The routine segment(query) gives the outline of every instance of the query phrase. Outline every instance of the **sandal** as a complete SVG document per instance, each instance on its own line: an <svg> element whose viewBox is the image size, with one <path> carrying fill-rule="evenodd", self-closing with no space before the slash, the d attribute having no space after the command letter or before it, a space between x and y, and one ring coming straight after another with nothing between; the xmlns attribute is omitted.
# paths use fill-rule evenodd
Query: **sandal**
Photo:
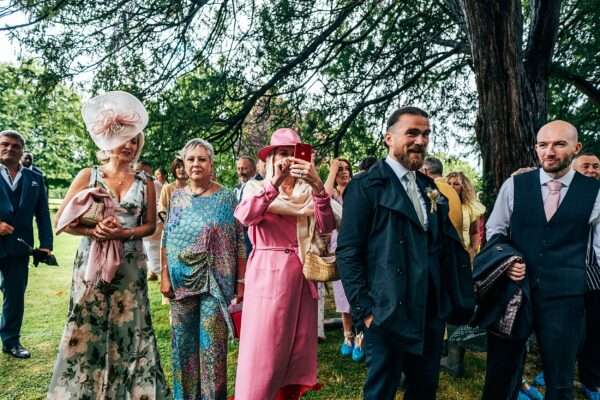
<svg viewBox="0 0 600 400"><path fill-rule="evenodd" d="M520 389L520 393L524 393L529 399L534 400L543 400L544 398L540 391L539 391L533 386L527 385L529 384L524 383Z"/></svg>
<svg viewBox="0 0 600 400"><path fill-rule="evenodd" d="M354 348L352 352L352 360L356 362L362 362L365 356L363 349L363 346L364 334L361 332L356 335L356 337L354 343Z"/></svg>

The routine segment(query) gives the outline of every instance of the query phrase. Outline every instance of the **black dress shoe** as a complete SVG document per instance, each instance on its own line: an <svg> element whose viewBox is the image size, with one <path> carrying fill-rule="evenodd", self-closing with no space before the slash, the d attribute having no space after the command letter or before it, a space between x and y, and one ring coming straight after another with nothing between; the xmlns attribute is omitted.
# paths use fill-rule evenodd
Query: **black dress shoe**
<svg viewBox="0 0 600 400"><path fill-rule="evenodd" d="M11 347L3 347L2 351L16 358L22 359L26 359L31 357L31 355L29 351L19 344L17 344Z"/></svg>

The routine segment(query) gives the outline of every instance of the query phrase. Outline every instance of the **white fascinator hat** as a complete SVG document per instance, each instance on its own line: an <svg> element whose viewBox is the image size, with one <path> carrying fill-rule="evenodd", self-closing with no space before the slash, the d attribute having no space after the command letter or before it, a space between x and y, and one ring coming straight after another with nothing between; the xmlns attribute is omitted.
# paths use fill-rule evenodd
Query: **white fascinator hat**
<svg viewBox="0 0 600 400"><path fill-rule="evenodd" d="M148 115L143 105L135 96L123 91L111 91L95 97L86 102L82 108L82 115L86 128L92 139L99 149L103 151L113 150L140 134L148 123ZM141 140L143 144L143 134Z"/></svg>

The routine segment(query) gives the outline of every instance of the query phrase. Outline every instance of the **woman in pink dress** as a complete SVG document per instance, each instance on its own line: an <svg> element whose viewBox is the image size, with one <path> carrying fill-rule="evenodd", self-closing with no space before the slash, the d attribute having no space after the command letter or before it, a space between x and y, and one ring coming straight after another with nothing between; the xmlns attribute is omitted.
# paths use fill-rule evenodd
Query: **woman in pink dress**
<svg viewBox="0 0 600 400"><path fill-rule="evenodd" d="M317 387L317 289L315 283L304 278L302 271L302 261L309 247L314 250L311 230L315 230L317 234L326 234L335 229L336 225L330 201L313 163L293 157L295 144L300 143L299 135L292 129L282 128L273 133L270 144L258 153L259 158L266 161L266 175L263 181L249 181L245 188L243 198L235 212L236 219L249 227L248 233L254 247L248 261L245 277L245 294L235 390L235 400L278 400L298 399L304 393Z"/></svg>
<svg viewBox="0 0 600 400"><path fill-rule="evenodd" d="M364 359L363 340L363 333L361 332L355 336L353 330L353 325L350 306L346 296L344 290L341 280L337 280L332 282L336 311L340 313L342 321L344 339L339 349L340 353L343 357L351 357L354 361L359 362ZM350 162L344 158L335 158L331 163L329 174L324 185L327 192L334 200L343 206L343 194L352 177L352 168ZM337 239L338 233L336 229L332 235L329 251L334 255L337 245Z"/></svg>

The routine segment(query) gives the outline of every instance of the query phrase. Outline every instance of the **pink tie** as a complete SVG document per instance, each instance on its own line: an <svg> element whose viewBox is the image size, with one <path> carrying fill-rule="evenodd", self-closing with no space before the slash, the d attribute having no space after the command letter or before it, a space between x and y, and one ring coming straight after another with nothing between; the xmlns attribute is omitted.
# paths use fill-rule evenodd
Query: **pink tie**
<svg viewBox="0 0 600 400"><path fill-rule="evenodd" d="M560 196L560 190L562 186L561 182L556 180L551 180L547 182L547 186L549 190L549 192L544 204L544 208L547 221L549 221L556 212L558 208L559 204Z"/></svg>

